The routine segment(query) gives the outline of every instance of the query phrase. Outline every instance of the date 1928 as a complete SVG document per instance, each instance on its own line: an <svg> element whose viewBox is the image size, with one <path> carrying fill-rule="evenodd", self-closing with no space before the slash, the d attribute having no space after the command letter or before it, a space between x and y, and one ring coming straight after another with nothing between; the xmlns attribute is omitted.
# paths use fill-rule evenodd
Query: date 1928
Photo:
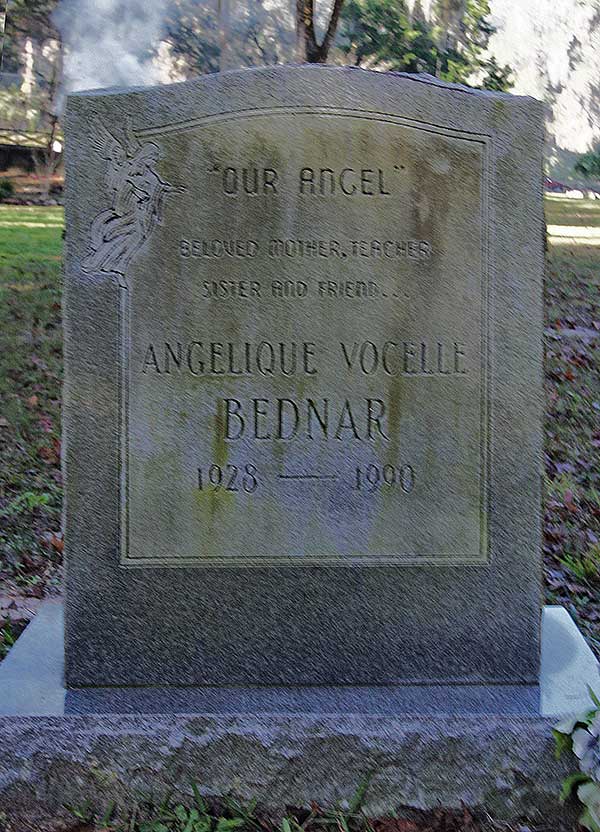
<svg viewBox="0 0 600 832"><path fill-rule="evenodd" d="M213 464L206 468L197 468L198 480L198 490L210 490L214 491L221 490L232 492L241 492L252 493L256 491L259 485L257 467L249 463L242 466L229 464L221 465Z"/></svg>

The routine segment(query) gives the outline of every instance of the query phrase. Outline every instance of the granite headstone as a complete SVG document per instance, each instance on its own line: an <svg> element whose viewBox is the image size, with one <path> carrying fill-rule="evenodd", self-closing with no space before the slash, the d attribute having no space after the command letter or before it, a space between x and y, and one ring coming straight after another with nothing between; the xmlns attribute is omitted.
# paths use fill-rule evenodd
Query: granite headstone
<svg viewBox="0 0 600 832"><path fill-rule="evenodd" d="M541 298L542 267L541 106L531 99L475 91L424 77L307 66L231 72L169 87L76 93L68 99L65 431L68 571L66 662L68 685L535 683L538 676L540 616Z"/></svg>

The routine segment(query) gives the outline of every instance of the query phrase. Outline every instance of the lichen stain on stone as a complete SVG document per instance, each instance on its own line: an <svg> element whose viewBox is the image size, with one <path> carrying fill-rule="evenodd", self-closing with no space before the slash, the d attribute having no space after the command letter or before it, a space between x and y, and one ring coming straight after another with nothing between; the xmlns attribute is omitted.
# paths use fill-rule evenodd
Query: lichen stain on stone
<svg viewBox="0 0 600 832"><path fill-rule="evenodd" d="M201 489L195 489L195 499L202 512L204 521L208 519L212 525L218 510L231 507L234 501L235 492L229 491L222 487L216 489L211 486Z"/></svg>
<svg viewBox="0 0 600 832"><path fill-rule="evenodd" d="M387 395L388 419L387 425L390 441L383 443L377 448L382 450L378 455L381 461L381 467L388 464L397 468L408 460L401 460L399 456L401 448L401 434L400 427L404 397L404 381L401 376L396 376L389 379ZM396 489L382 487L376 492L371 495L369 526L366 550L370 552L385 551L389 548L389 504L400 499ZM403 494L401 498L407 496Z"/></svg>
<svg viewBox="0 0 600 832"><path fill-rule="evenodd" d="M292 382L295 388L295 391L298 399L302 399L306 397L307 386L308 378L303 375L299 375L294 377Z"/></svg>
<svg viewBox="0 0 600 832"><path fill-rule="evenodd" d="M205 464L203 471L206 478L208 478L208 470L213 464L220 467L224 481L219 487L214 487L208 481L205 488L196 490L196 503L208 517L203 518L208 520L212 528L216 515L219 511L227 507L231 507L235 501L235 492L225 488L228 474L226 467L228 456L228 448L225 438L225 423L222 399L218 399L216 412L214 418L213 445L213 457L209 464Z"/></svg>
<svg viewBox="0 0 600 832"><path fill-rule="evenodd" d="M398 456L400 449L400 424L402 413L403 393L404 379L399 375L390 377L388 388L388 428L390 440L385 446L386 451L385 458L385 462L394 465L398 465Z"/></svg>
<svg viewBox="0 0 600 832"><path fill-rule="evenodd" d="M213 436L213 458L212 462L217 465L222 466L226 464L228 457L228 447L225 438L225 428L224 405L223 399L219 398L217 401L217 407L214 419L215 425Z"/></svg>
<svg viewBox="0 0 600 832"><path fill-rule="evenodd" d="M506 104L504 100L500 99L494 99L493 104L493 119L495 127L500 122L506 121L507 113Z"/></svg>
<svg viewBox="0 0 600 832"><path fill-rule="evenodd" d="M214 416L214 424L212 448L212 458L202 461L201 465L203 480L203 485L202 489L196 486L194 493L195 504L197 509L196 516L197 521L206 532L204 540L210 539L214 542L219 535L220 530L226 522L223 516L224 511L231 509L235 506L235 491L227 489L226 485L230 475L227 469L227 463L229 452L228 446L224 436L225 423L222 399L218 399L216 412ZM220 486L216 487L208 480L208 473L212 465L219 466L222 472L222 480ZM204 546L204 541L200 541L201 556L211 554Z"/></svg>
<svg viewBox="0 0 600 832"><path fill-rule="evenodd" d="M258 168L263 168L269 166L277 170L280 169L283 162L283 157L275 141L269 141L269 137L270 129L264 130L255 126L255 130L252 136L247 135L247 144L245 150L245 157L244 166L248 168L255 166ZM270 118L277 118L277 116L273 116Z"/></svg>
<svg viewBox="0 0 600 832"><path fill-rule="evenodd" d="M285 473L284 466L286 455L285 442L275 440L272 445L272 451L276 470L280 473Z"/></svg>

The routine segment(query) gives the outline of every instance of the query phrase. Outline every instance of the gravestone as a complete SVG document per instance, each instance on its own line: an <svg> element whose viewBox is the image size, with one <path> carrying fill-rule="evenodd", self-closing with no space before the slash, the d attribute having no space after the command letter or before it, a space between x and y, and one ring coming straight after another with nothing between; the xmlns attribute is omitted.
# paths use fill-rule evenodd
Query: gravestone
<svg viewBox="0 0 600 832"><path fill-rule="evenodd" d="M212 76L172 87L76 93L68 101L65 427L68 561L66 679L70 687L101 685L386 685L398 683L535 683L538 677L540 625L541 297L542 264L541 105L528 99L441 84L431 78L318 67L280 67Z"/></svg>

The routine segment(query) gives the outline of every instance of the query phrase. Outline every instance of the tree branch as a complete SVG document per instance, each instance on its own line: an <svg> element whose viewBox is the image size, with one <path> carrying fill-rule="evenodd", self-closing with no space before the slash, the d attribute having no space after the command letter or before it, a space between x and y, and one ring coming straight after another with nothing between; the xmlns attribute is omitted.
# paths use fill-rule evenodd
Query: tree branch
<svg viewBox="0 0 600 832"><path fill-rule="evenodd" d="M332 42L335 36L344 0L334 0L328 26L321 44L317 42L315 31L314 16L314 0L296 0L296 19L299 59L312 63L322 63L326 62Z"/></svg>
<svg viewBox="0 0 600 832"><path fill-rule="evenodd" d="M335 36L344 0L334 0L332 11L328 27L319 50L322 56L322 62L326 61L331 44Z"/></svg>
<svg viewBox="0 0 600 832"><path fill-rule="evenodd" d="M315 60L314 56L318 47L317 46L314 27L314 0L296 0L296 24L298 44L298 56L300 60L311 62Z"/></svg>

